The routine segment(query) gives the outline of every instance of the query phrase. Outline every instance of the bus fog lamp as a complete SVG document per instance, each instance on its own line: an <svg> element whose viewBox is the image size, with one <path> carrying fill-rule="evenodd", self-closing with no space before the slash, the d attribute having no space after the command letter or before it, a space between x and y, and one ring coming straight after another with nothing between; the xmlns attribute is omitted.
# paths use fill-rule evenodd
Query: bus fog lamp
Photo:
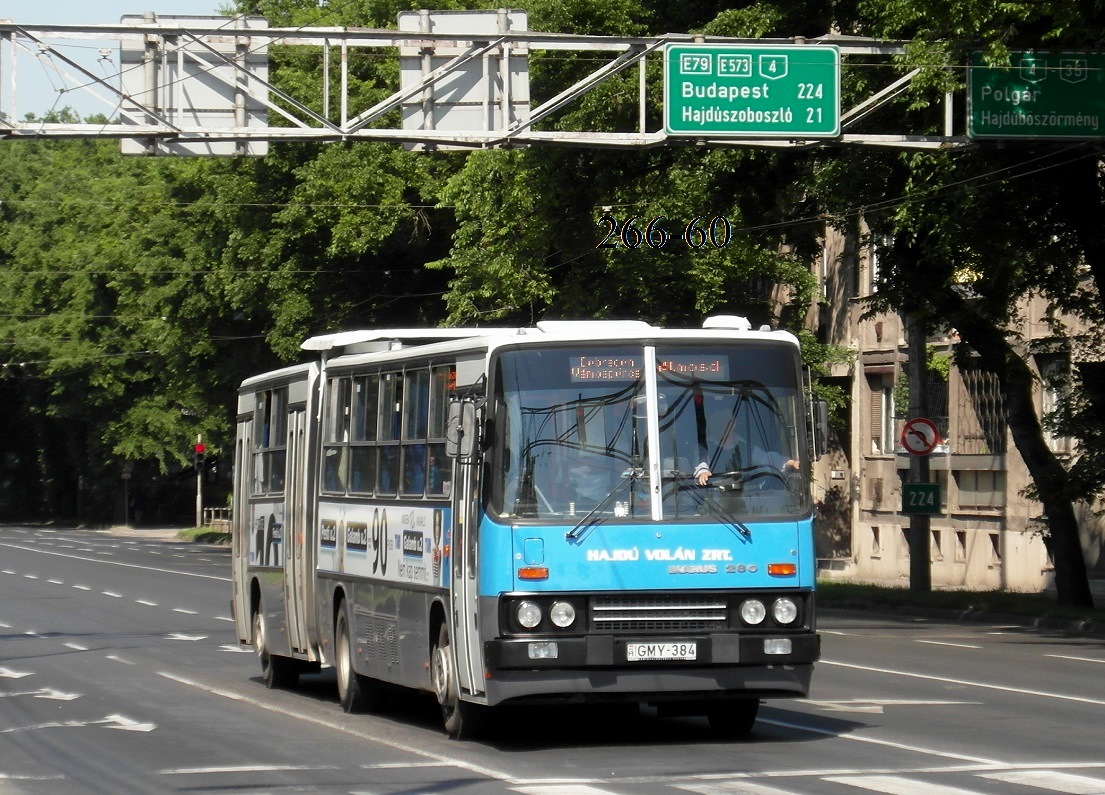
<svg viewBox="0 0 1105 795"><path fill-rule="evenodd" d="M758 625L766 618L766 609L763 603L756 599L750 599L743 602L740 606L740 614L741 618L746 624L753 625Z"/></svg>
<svg viewBox="0 0 1105 795"><path fill-rule="evenodd" d="M523 627L527 629L532 629L536 627L540 624L542 617L542 613L540 607L535 603L531 601L523 601L517 606L516 616L518 623Z"/></svg>
<svg viewBox="0 0 1105 795"><path fill-rule="evenodd" d="M774 639L765 639L763 650L765 655L789 655L792 651L792 643L790 638L776 638Z"/></svg>
<svg viewBox="0 0 1105 795"><path fill-rule="evenodd" d="M772 607L772 614L775 621L781 625L785 625L793 623L798 618L798 608L794 601L788 597L783 597L776 600Z"/></svg>
<svg viewBox="0 0 1105 795"><path fill-rule="evenodd" d="M555 642L532 642L528 644L528 659L535 660L554 659L558 658L558 644Z"/></svg>
<svg viewBox="0 0 1105 795"><path fill-rule="evenodd" d="M574 607L571 603L562 601L556 601L551 607L549 616L552 623L559 628L566 628L572 625L576 618L576 611Z"/></svg>

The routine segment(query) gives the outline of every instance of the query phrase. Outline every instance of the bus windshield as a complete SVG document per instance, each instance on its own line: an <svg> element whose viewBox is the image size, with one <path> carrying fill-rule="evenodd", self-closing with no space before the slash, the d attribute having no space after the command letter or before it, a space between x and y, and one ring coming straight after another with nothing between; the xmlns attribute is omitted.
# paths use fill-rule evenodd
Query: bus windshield
<svg viewBox="0 0 1105 795"><path fill-rule="evenodd" d="M492 512L503 519L575 523L585 517L616 517L620 521L651 521L656 512L650 489L659 486L662 520L737 521L751 517L799 517L809 511L806 457L796 350L792 346L755 342L711 342L707 344L666 344L647 351L642 345L597 345L533 348L501 352L495 376L495 483L492 489ZM660 476L656 484L648 476L657 463Z"/></svg>

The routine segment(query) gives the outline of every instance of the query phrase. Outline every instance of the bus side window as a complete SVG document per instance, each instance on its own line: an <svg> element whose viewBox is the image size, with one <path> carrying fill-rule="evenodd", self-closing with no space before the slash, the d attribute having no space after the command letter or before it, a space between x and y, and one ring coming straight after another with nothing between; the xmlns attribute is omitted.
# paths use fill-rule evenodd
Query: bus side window
<svg viewBox="0 0 1105 795"><path fill-rule="evenodd" d="M379 453L377 475L377 492L383 495L396 495L400 478L400 454L401 408L403 385L402 372L383 373L380 382L380 404L378 432Z"/></svg>
<svg viewBox="0 0 1105 795"><path fill-rule="evenodd" d="M376 473L377 451L374 444L377 434L379 410L379 378L378 373L353 379L353 407L351 423L350 491L364 495L372 493L376 484Z"/></svg>

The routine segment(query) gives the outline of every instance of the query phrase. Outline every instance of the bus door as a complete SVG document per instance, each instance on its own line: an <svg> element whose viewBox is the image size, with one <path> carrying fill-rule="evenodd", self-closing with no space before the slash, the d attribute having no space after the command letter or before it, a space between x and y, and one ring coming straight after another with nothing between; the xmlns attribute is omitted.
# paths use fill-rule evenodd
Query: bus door
<svg viewBox="0 0 1105 795"><path fill-rule="evenodd" d="M484 679L483 646L480 636L477 618L478 606L478 543L479 507L478 456L473 456L471 460L457 462L456 469L457 483L453 493L453 509L454 523L451 550L452 561L451 594L454 654L460 690L475 695L484 693Z"/></svg>
<svg viewBox="0 0 1105 795"><path fill-rule="evenodd" d="M293 408L288 414L286 506L283 544L284 550L284 574L286 613L290 648L301 652L306 650L306 594L307 582L305 542L306 500L306 451L304 446L306 431L306 410Z"/></svg>
<svg viewBox="0 0 1105 795"><path fill-rule="evenodd" d="M233 586L232 605L236 631L240 642L249 644L252 640L252 633L249 591L247 587L249 558L249 537L251 518L249 498L252 467L249 445L253 437L253 420L238 422L235 451L233 502L231 514L232 526L232 580Z"/></svg>

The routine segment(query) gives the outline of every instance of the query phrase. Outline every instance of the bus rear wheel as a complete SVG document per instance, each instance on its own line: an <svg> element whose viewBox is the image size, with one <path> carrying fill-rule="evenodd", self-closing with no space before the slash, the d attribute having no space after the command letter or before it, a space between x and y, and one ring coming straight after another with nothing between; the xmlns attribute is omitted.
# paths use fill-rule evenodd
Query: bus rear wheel
<svg viewBox="0 0 1105 795"><path fill-rule="evenodd" d="M463 701L460 698L448 626L443 622L439 628L438 639L431 651L431 682L433 690L440 706L445 730L450 737L458 740L471 738L478 730L484 716L484 709L478 705Z"/></svg>
<svg viewBox="0 0 1105 795"><path fill-rule="evenodd" d="M259 605L253 616L252 627L252 633L253 645L261 664L263 682L268 689L282 689L294 687L298 683L299 670L294 661L285 657L271 654L267 644L267 631L262 609Z"/></svg>
<svg viewBox="0 0 1105 795"><path fill-rule="evenodd" d="M335 630L336 658L335 662L340 703L345 713L375 712L383 708L384 698L381 684L355 671L353 657L353 647L348 619L343 608L338 614Z"/></svg>

